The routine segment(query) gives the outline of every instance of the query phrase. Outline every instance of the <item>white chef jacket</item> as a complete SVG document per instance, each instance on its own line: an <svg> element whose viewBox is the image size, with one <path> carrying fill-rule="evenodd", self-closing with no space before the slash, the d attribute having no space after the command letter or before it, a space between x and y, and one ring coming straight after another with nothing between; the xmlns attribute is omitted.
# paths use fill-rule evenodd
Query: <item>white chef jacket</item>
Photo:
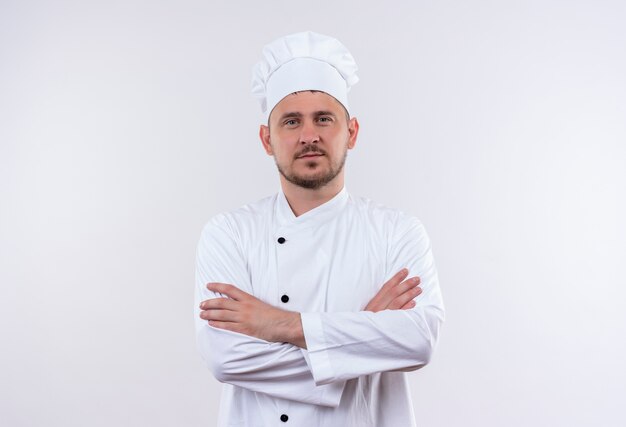
<svg viewBox="0 0 626 427"><path fill-rule="evenodd" d="M444 316L444 309L429 239L419 220L395 210L349 194L344 187L334 198L298 217L294 215L283 192L212 218L203 229L197 250L195 312L198 348L205 362L223 386L218 426L225 426L402 427L415 425L406 371L418 369L429 362ZM301 313L303 330L308 350L286 343L275 343L212 327L198 316L200 301L223 296L209 291L205 285L210 282L230 283L273 306ZM362 311L384 283L404 267L409 268L409 276L420 276L423 293L415 299L417 306L409 310L386 310L376 313Z"/></svg>

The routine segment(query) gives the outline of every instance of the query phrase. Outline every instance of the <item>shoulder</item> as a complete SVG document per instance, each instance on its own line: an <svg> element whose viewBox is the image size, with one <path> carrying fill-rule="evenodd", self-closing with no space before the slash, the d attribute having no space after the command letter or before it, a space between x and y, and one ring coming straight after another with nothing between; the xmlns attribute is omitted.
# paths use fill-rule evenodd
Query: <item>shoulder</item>
<svg viewBox="0 0 626 427"><path fill-rule="evenodd" d="M250 230L256 229L271 218L277 195L276 194L245 205L230 211L219 213L210 218L204 226L202 232L202 237L209 237L216 234L223 235L227 235L235 239Z"/></svg>
<svg viewBox="0 0 626 427"><path fill-rule="evenodd" d="M388 259L392 262L399 260L405 262L404 258L408 255L414 259L422 259L431 252L431 242L424 226L419 218L399 209L387 206L362 197L353 197L354 209L363 213L368 219L368 230L370 235L378 241L386 245L388 252Z"/></svg>
<svg viewBox="0 0 626 427"><path fill-rule="evenodd" d="M394 234L406 232L410 229L424 229L421 221L415 216L393 207L382 204L365 197L350 195L349 200L349 205L352 211L367 221L373 226L381 229L388 233Z"/></svg>

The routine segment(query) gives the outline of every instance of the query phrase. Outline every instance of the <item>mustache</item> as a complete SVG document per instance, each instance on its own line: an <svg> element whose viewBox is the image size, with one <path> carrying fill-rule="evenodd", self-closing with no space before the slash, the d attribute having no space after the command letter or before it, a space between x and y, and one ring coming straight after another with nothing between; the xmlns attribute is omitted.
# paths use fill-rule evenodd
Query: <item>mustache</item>
<svg viewBox="0 0 626 427"><path fill-rule="evenodd" d="M313 153L324 155L326 154L324 150L319 149L316 145L310 145L305 147L302 151L298 153L295 157L298 158L308 154Z"/></svg>

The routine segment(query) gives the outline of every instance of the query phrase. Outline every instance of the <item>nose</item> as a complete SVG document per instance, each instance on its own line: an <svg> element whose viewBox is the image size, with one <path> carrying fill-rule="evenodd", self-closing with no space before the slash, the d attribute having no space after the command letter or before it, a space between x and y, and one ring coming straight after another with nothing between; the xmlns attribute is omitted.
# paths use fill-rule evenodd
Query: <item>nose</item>
<svg viewBox="0 0 626 427"><path fill-rule="evenodd" d="M300 139L300 143L304 145L304 144L315 143L319 142L319 133L317 128L313 122L309 121L305 121L301 128Z"/></svg>

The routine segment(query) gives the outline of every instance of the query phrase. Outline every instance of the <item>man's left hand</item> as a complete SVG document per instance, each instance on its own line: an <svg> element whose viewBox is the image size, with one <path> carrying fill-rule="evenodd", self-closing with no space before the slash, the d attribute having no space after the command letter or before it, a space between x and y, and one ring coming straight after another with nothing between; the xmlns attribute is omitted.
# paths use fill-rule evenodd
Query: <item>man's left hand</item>
<svg viewBox="0 0 626 427"><path fill-rule="evenodd" d="M200 305L201 312L199 317L208 321L209 325L218 328L240 333L271 342L287 342L302 348L307 348L302 328L300 313L282 310L268 304L230 284L218 283L208 283L207 288L211 291L225 295L229 298L216 298L203 301Z"/></svg>

